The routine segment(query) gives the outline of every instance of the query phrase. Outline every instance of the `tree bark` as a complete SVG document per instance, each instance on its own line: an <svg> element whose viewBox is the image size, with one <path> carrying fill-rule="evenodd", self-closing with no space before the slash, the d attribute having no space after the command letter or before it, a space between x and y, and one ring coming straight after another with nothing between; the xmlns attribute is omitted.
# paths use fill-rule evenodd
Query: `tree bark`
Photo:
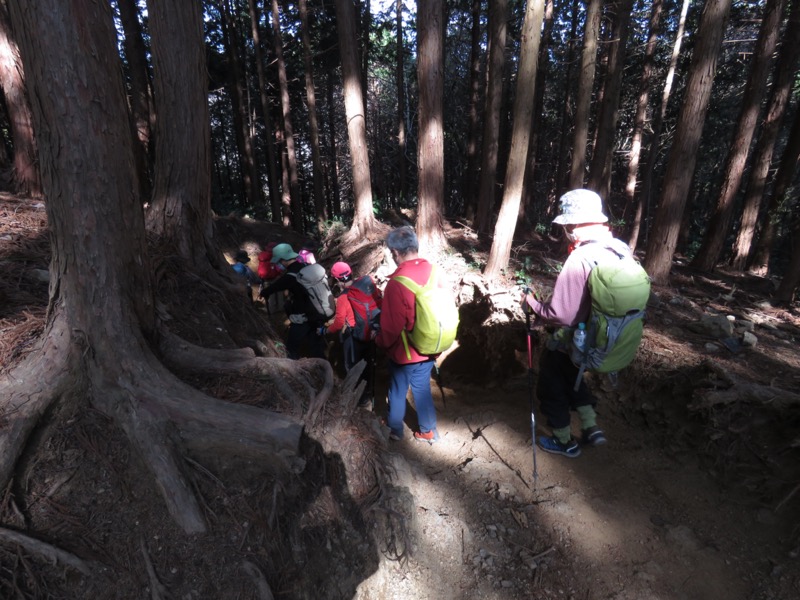
<svg viewBox="0 0 800 600"><path fill-rule="evenodd" d="M417 22L419 110L418 175L418 201L417 232L421 251L434 255L447 244L443 231L444 193L444 128L442 103L443 97L443 77L444 63L442 26L443 12L443 0L417 0Z"/></svg>
<svg viewBox="0 0 800 600"><path fill-rule="evenodd" d="M398 145L399 205L404 205L408 195L408 160L406 155L407 149L406 128L405 79L404 72L405 68L402 19L403 9L403 0L396 0L396 80L397 106L397 135Z"/></svg>
<svg viewBox="0 0 800 600"><path fill-rule="evenodd" d="M477 207L479 175L479 158L478 154L479 134L479 110L480 92L481 58L483 51L480 44L481 38L481 0L472 0L471 19L470 72L466 157L467 161L463 179L464 216L469 222L475 219Z"/></svg>
<svg viewBox="0 0 800 600"><path fill-rule="evenodd" d="M313 177L314 200L316 224L316 230L319 235L323 234L327 217L323 181L323 171L321 157L316 102L316 92L313 75L313 64L309 30L307 0L299 0L299 6L305 73L305 83L307 107L309 119L309 130L311 141L311 146Z"/></svg>
<svg viewBox="0 0 800 600"><path fill-rule="evenodd" d="M709 223L699 250L691 265L702 271L712 271L719 261L734 218L734 201L739 191L751 143L756 127L769 72L769 68L779 37L781 21L786 0L767 0L765 6L758 38L742 100L742 107L737 122L736 128L726 160L721 187L714 212Z"/></svg>
<svg viewBox="0 0 800 600"><path fill-rule="evenodd" d="M648 241L646 264L648 273L656 284L667 284L678 236L680 223L697 158L697 153L710 97L720 48L732 0L707 0L701 17L684 99L664 179L664 187L652 231Z"/></svg>
<svg viewBox="0 0 800 600"><path fill-rule="evenodd" d="M344 82L344 97L353 176L354 214L353 221L349 234L355 240L372 231L375 226L372 201L372 191L367 143L365 111L361 89L355 25L355 13L352 0L336 0L337 27Z"/></svg>
<svg viewBox="0 0 800 600"><path fill-rule="evenodd" d="M38 155L32 123L31 109L25 85L25 73L20 59L18 46L13 34L8 15L4 6L0 6L0 78L11 129L14 150L12 179L14 188L18 193L35 197L41 196L42 187L38 165Z"/></svg>
<svg viewBox="0 0 800 600"><path fill-rule="evenodd" d="M203 532L206 526L203 511L181 466L182 451L223 451L248 454L284 467L299 468L296 453L302 427L298 421L251 406L231 404L206 396L177 379L153 354L158 332L150 262L146 250L145 220L136 193L133 145L111 11L108 3L80 0L66 4L57 0L10 0L9 7L15 31L21 31L20 44L32 95L38 99L32 110L38 138L52 244L50 304L45 330L37 348L0 380L0 409L10 420L0 433L0 485L4 488L37 418L55 402L84 400L115 421L150 468L173 518L188 533ZM184 24L195 26L202 40L200 1L180 13ZM162 13L151 9L155 52L163 51ZM176 8L159 3L166 13L175 14ZM183 44L172 44L170 50L182 49Z"/></svg>
<svg viewBox="0 0 800 600"><path fill-rule="evenodd" d="M570 32L567 55L567 68L564 80L564 88L559 138L558 155L558 161L556 169L556 192L555 197L559 197L565 193L568 182L567 163L569 162L568 141L570 129L569 125L574 123L572 107L572 82L573 78L572 73L575 62L575 42L578 24L579 0L573 0L570 23Z"/></svg>
<svg viewBox="0 0 800 600"><path fill-rule="evenodd" d="M477 218L474 226L477 231L483 234L488 234L492 225L492 211L494 207L497 183L497 168L499 151L500 115L503 98L503 78L508 12L508 0L489 0L489 56L487 66L488 76L485 103Z"/></svg>
<svg viewBox="0 0 800 600"><path fill-rule="evenodd" d="M731 264L736 271L743 271L751 254L758 220L774 150L784 116L790 100L793 83L800 59L800 44L788 41L800 39L800 0L793 0L789 12L789 19L773 77L773 82L761 133L756 146L748 184L746 190L740 226L734 246Z"/></svg>
<svg viewBox="0 0 800 600"><path fill-rule="evenodd" d="M292 228L300 233L304 231L302 202L299 183L297 162L289 96L288 81L285 62L283 56L283 46L280 28L278 0L271 0L273 41L278 71L282 114L282 127L285 146L284 158L286 162L286 171L288 175L288 187L290 194Z"/></svg>
<svg viewBox="0 0 800 600"><path fill-rule="evenodd" d="M583 188L586 163L590 106L597 59L597 44L602 6L602 0L589 0L586 17L583 40L583 46L574 120L574 131L572 149L572 159L569 180L569 189Z"/></svg>
<svg viewBox="0 0 800 600"><path fill-rule="evenodd" d="M488 279L495 279L508 264L523 188L530 137L532 115L537 77L537 66L544 10L544 0L528 0L521 37L520 58L514 106L512 140L505 180L504 195L494 232L494 238L484 275Z"/></svg>

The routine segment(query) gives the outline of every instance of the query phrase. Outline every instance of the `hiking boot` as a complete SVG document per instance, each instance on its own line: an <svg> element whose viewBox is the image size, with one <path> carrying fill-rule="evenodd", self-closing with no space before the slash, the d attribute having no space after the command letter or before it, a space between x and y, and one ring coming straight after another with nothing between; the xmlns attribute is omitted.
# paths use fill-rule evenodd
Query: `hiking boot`
<svg viewBox="0 0 800 600"><path fill-rule="evenodd" d="M414 436L415 440L419 441L428 442L429 444L433 444L439 441L439 436L437 430L432 430L427 432L414 432Z"/></svg>
<svg viewBox="0 0 800 600"><path fill-rule="evenodd" d="M607 439L603 431L596 426L595 426L582 430L581 444L589 446L599 446L607 443Z"/></svg>
<svg viewBox="0 0 800 600"><path fill-rule="evenodd" d="M571 458L577 458L581 453L580 447L576 439L572 438L565 444L561 442L555 437L540 436L537 443L541 449L549 453L559 454Z"/></svg>

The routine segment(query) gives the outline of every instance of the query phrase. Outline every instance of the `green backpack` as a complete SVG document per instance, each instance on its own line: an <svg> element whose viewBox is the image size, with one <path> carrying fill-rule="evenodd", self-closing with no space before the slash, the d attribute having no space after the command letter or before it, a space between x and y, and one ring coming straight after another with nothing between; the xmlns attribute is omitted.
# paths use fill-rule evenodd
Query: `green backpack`
<svg viewBox="0 0 800 600"><path fill-rule="evenodd" d="M451 346L456 337L459 320L458 310L448 290L438 287L438 269L437 265L432 265L431 273L426 284L421 286L406 276L397 276L393 279L414 293L416 314L414 328L409 332L403 331L401 334L407 357L412 358L408 345L409 341L418 352L423 355L435 355L445 351Z"/></svg>
<svg viewBox="0 0 800 600"><path fill-rule="evenodd" d="M587 327L586 345L579 364L579 372L575 387L577 389L585 370L614 375L629 364L635 356L642 338L644 311L650 295L650 278L639 262L634 258L625 244L616 240L614 244L606 245L607 252L600 252L591 259L592 268L588 281L592 305Z"/></svg>

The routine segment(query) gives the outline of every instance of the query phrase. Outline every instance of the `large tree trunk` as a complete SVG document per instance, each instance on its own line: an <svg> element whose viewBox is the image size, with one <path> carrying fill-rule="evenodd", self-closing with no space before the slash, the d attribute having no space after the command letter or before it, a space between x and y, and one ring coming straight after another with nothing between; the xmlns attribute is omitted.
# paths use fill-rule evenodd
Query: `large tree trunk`
<svg viewBox="0 0 800 600"><path fill-rule="evenodd" d="M4 6L0 6L0 80L10 123L14 152L12 180L16 193L37 197L41 195L42 188L38 166L38 155L32 123L31 108L26 91L24 70L20 60L18 47L13 35L8 15Z"/></svg>
<svg viewBox="0 0 800 600"><path fill-rule="evenodd" d="M528 0L521 37L520 64L517 75L517 84L514 104L512 141L506 173L503 200L495 227L494 238L484 275L489 279L495 279L508 264L522 193L527 162L535 90L537 65L544 9L544 0Z"/></svg>
<svg viewBox="0 0 800 600"><path fill-rule="evenodd" d="M573 90L572 92L573 68L575 62L576 46L575 41L577 33L579 9L579 0L573 0L570 23L570 33L567 54L567 68L564 80L564 89L560 123L560 128L558 150L558 160L556 168L555 183L556 197L562 196L568 183L568 174L566 165L569 161L568 144L570 129L570 124L574 124L572 104Z"/></svg>
<svg viewBox="0 0 800 600"><path fill-rule="evenodd" d="M375 229L372 200L372 191L367 143L365 110L361 87L360 71L357 53L357 42L355 24L355 12L352 0L336 0L337 27L344 82L344 97L352 167L354 203L354 214L353 221L349 234L354 239L358 239Z"/></svg>
<svg viewBox="0 0 800 600"><path fill-rule="evenodd" d="M584 31L580 73L577 93L572 150L572 159L568 185L572 189L583 187L586 164L587 147L589 127L589 117L596 65L599 26L602 9L602 0L589 0Z"/></svg>
<svg viewBox="0 0 800 600"><path fill-rule="evenodd" d="M443 230L444 195L444 135L442 102L444 61L442 20L443 16L443 0L419 0L417 7L417 20L419 112L418 173L418 204L417 231L421 250L433 255L447 244Z"/></svg>
<svg viewBox="0 0 800 600"><path fill-rule="evenodd" d="M667 284L680 225L697 158L697 153L710 97L720 48L732 0L707 0L701 18L684 99L664 179L664 185L660 204L648 242L646 264L648 273L656 284Z"/></svg>
<svg viewBox="0 0 800 600"><path fill-rule="evenodd" d="M781 21L786 0L767 0L750 71L743 95L741 111L738 118L736 129L727 157L716 207L708 226L699 250L692 262L693 266L702 271L712 271L720 259L734 217L734 201L739 191L751 143L756 127L769 72L769 68L779 37Z"/></svg>
<svg viewBox="0 0 800 600"><path fill-rule="evenodd" d="M336 113L334 101L334 95L333 72L329 69L326 79L326 99L328 118L328 133L330 154L328 167L329 171L329 178L331 191L329 195L331 204L331 215L340 217L342 214L341 196L339 186L339 161L336 137L337 133L336 122Z"/></svg>
<svg viewBox="0 0 800 600"><path fill-rule="evenodd" d="M774 181L772 193L750 267L751 272L762 275L768 275L771 251L776 239L778 225L781 218L780 210L786 193L790 187L800 160L800 109L795 109L795 117L785 149Z"/></svg>
<svg viewBox="0 0 800 600"><path fill-rule="evenodd" d="M644 60L631 138L631 145L628 157L627 176L624 193L625 199L625 205L622 215L623 220L630 220L633 213L636 199L636 185L639 173L639 166L643 136L646 123L649 100L649 95L653 80L654 59L660 30L661 15L663 11L663 0L654 0L651 8L648 39L645 49ZM637 223L635 238L632 234L629 240L630 249L635 250L638 236L638 225ZM629 225L628 230L633 231L633 227Z"/></svg>
<svg viewBox="0 0 800 600"><path fill-rule="evenodd" d="M251 22L251 35L253 42L254 59L259 87L259 94L264 124L264 129L268 180L269 200L272 222L281 223L281 203L279 182L279 163L276 153L276 143L273 130L271 104L268 92L267 81L264 69L264 59L262 55L260 28L260 12L255 0L248 0L248 5Z"/></svg>
<svg viewBox="0 0 800 600"><path fill-rule="evenodd" d="M481 233L488 234L492 225L492 213L496 195L500 129L500 116L503 99L503 76L508 14L508 0L489 0L489 56L487 64L488 80L486 91L482 144L480 178L477 215L474 228Z"/></svg>
<svg viewBox="0 0 800 600"><path fill-rule="evenodd" d="M311 146L313 177L314 201L317 233L321 235L324 231L325 223L327 219L319 136L319 130L316 105L316 93L313 76L313 65L309 29L307 0L299 0L299 7L301 22L301 32L303 47L306 97L309 120L309 130L311 141Z"/></svg>
<svg viewBox="0 0 800 600"><path fill-rule="evenodd" d="M277 0L272 0L271 6L272 16L273 42L279 78L279 83L282 113L282 128L284 136L285 148L284 158L286 162L284 173L288 173L288 188L290 192L292 227L299 232L304 232L302 201L299 182L295 144L291 114L288 81L285 62L283 56L283 46L280 28L279 9Z"/></svg>
<svg viewBox="0 0 800 600"><path fill-rule="evenodd" d="M630 237L629 243L633 249L638 245L639 236L643 219L648 218L651 201L651 191L653 187L653 179L655 168L659 153L662 124L665 118L683 37L686 19L691 0L683 0L682 6L671 57L659 107L655 114L655 119L652 125L646 167L642 179L641 191L637 205Z"/></svg>
<svg viewBox="0 0 800 600"><path fill-rule="evenodd" d="M800 0L793 0L789 12L789 20L776 66L765 117L761 132L754 152L754 157L746 190L740 226L734 246L731 264L736 271L744 270L751 250L775 146L783 119L791 97L792 87L800 58L800 44L792 42L800 38Z"/></svg>
<svg viewBox="0 0 800 600"><path fill-rule="evenodd" d="M140 195L143 200L149 200L152 187L150 155L152 89L147 62L147 53L144 42L137 3L133 0L118 0L119 12L124 34L123 46L128 65L130 85L130 109L132 124L138 143L134 145L135 160L140 186Z"/></svg>
<svg viewBox="0 0 800 600"><path fill-rule="evenodd" d="M38 138L52 244L50 303L46 327L38 347L0 381L0 409L8 421L0 433L0 485L5 486L36 422L55 402L85 401L112 419L123 430L154 476L172 516L188 534L206 530L203 511L181 466L183 451L241 452L283 467L293 464L301 430L299 422L250 406L229 404L206 396L177 379L157 358L153 350L159 336L142 208L137 196L133 146L110 5L90 0L75 0L68 5L58 0L13 0L8 4L15 30L22 32L20 44L31 91L38 99L33 114ZM202 40L200 2L181 13L184 22L197 26ZM159 21L151 6L150 18Z"/></svg>
<svg viewBox="0 0 800 600"><path fill-rule="evenodd" d="M626 55L626 48L628 32L634 0L622 0L611 5L616 12L610 45L603 98L596 127L597 135L592 156L588 187L598 192L609 203L612 161L622 82L623 68Z"/></svg>

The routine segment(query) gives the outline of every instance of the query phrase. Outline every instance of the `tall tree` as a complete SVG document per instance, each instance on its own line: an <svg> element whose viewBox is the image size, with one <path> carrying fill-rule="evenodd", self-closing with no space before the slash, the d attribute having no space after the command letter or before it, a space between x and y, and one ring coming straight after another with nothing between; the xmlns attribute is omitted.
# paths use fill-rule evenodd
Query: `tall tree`
<svg viewBox="0 0 800 600"><path fill-rule="evenodd" d="M741 271L746 267L748 258L751 254L752 245L775 146L783 119L790 100L792 88L800 60L800 44L793 41L800 39L800 0L792 0L789 12L789 21L784 35L776 65L765 117L755 150L743 204L741 220L733 250L731 264L735 270Z"/></svg>
<svg viewBox="0 0 800 600"><path fill-rule="evenodd" d="M471 19L469 86L466 163L463 179L463 193L465 208L465 215L468 220L474 220L476 213L478 196L477 191L477 184L479 180L479 157L478 153L479 133L479 113L481 58L483 51L480 44L481 38L481 0L472 0Z"/></svg>
<svg viewBox="0 0 800 600"><path fill-rule="evenodd" d="M447 244L443 230L444 194L444 132L443 109L443 76L444 64L443 41L443 0L417 0L417 25L418 61L417 76L419 91L418 191L418 201L417 232L421 249L430 253L436 252Z"/></svg>
<svg viewBox="0 0 800 600"><path fill-rule="evenodd" d="M645 48L643 66L634 118L630 149L628 156L627 175L624 193L625 199L625 205L622 215L623 220L630 219L633 213L636 199L636 186L639 174L639 165L643 138L647 117L650 95L650 90L653 84L653 75L656 49L660 30L661 17L664 4L663 0L654 0L651 7L648 29L648 38ZM635 236L629 239L630 248L635 249L638 235L638 222L635 228ZM629 225L628 230L632 231L635 227Z"/></svg>
<svg viewBox="0 0 800 600"><path fill-rule="evenodd" d="M11 127L14 154L12 178L16 192L38 197L41 193L41 184L38 166L38 156L32 121L31 109L26 91L24 69L20 60L18 47L13 35L10 21L5 6L0 6L0 80Z"/></svg>
<svg viewBox="0 0 800 600"><path fill-rule="evenodd" d="M641 179L641 190L637 204L629 241L631 247L636 248L643 219L648 212L651 200L651 194L656 163L659 155L661 131L667 110L682 42L688 10L691 0L683 0L670 62L665 81L658 110L655 111L655 118L651 126L652 130L648 150L648 157L645 169Z"/></svg>
<svg viewBox="0 0 800 600"><path fill-rule="evenodd" d="M789 189L797 169L800 164L800 108L796 108L794 119L786 145L775 178L769 203L749 269L752 272L763 276L768 274L772 247L776 241L778 225L780 224L782 209L786 193Z"/></svg>
<svg viewBox="0 0 800 600"><path fill-rule="evenodd" d="M170 372L155 353L160 325L157 318L141 203L137 197L131 133L110 4L91 0L11 0L8 4L14 30L20 32L19 42L32 97L34 122L38 139L52 244L50 306L44 332L35 350L0 380L0 399L5 420L0 435L0 485L5 488L15 465L42 414L75 411L85 403L106 415L124 432L155 478L172 517L189 534L206 530L204 512L182 468L184 451L212 451L216 454L252 452L262 460L287 464L274 453L281 450L295 453L302 428L285 417L255 407L223 402L194 390ZM181 4L181 23L203 37L200 1ZM165 10L178 10L172 3L160 3Z"/></svg>
<svg viewBox="0 0 800 600"><path fill-rule="evenodd" d="M800 220L795 220L790 236L793 241L790 262L782 279L779 287L775 295L776 300L780 302L789 303L793 301L797 288L800 283L800 243L797 242L800 240Z"/></svg>
<svg viewBox="0 0 800 600"><path fill-rule="evenodd" d="M500 122L503 94L503 79L508 13L508 0L489 0L489 55L487 65L488 82L486 87L479 190L477 216L474 228L481 233L488 234L492 225L492 215L496 194L500 131Z"/></svg>
<svg viewBox="0 0 800 600"><path fill-rule="evenodd" d="M573 123L573 108L572 73L575 62L576 46L575 40L577 35L579 7L579 0L573 0L571 13L569 41L567 45L567 67L564 79L564 88L560 122L558 150L558 159L555 178L556 197L560 197L565 192L565 188L568 183L568 174L566 166L568 162L568 143L570 127Z"/></svg>
<svg viewBox="0 0 800 600"><path fill-rule="evenodd" d="M301 21L301 32L304 60L306 99L308 112L312 159L314 200L316 223L316 229L319 234L323 233L327 217L323 181L323 175L316 104L316 93L313 75L313 64L309 30L307 0L299 0L299 9Z"/></svg>
<svg viewBox="0 0 800 600"><path fill-rule="evenodd" d="M360 69L357 52L356 21L353 0L336 0L337 29L342 66L345 108L349 141L353 180L354 208L353 222L349 234L352 239L358 239L372 231L375 227L372 200L372 188L370 178L369 156L367 148L367 141L365 111L361 89Z"/></svg>
<svg viewBox="0 0 800 600"><path fill-rule="evenodd" d="M504 194L494 233L494 238L484 275L490 279L496 278L508 264L513 237L522 195L530 137L539 51L544 10L544 0L527 0L527 4L521 37L520 57L514 106L512 139L505 179Z"/></svg>
<svg viewBox="0 0 800 600"><path fill-rule="evenodd" d="M757 123L769 73L769 67L779 38L781 21L786 0L767 0L765 6L758 38L743 96L741 110L723 172L722 183L715 210L709 223L699 250L692 262L693 267L703 271L713 270L719 260L733 221L735 208L734 201L739 190L744 173L746 162Z"/></svg>
<svg viewBox="0 0 800 600"><path fill-rule="evenodd" d="M680 224L697 159L697 153L710 97L719 53L732 0L707 0L700 21L682 107L665 174L661 199L650 236L648 240L646 264L648 273L656 284L666 284L670 273L673 255L675 251Z"/></svg>
<svg viewBox="0 0 800 600"><path fill-rule="evenodd" d="M572 189L583 187L585 174L591 98L594 82L597 58L597 48L600 20L602 9L603 0L589 0L584 28L583 45L574 120L574 129L572 149L572 159L568 186Z"/></svg>
<svg viewBox="0 0 800 600"><path fill-rule="evenodd" d="M401 204L407 199L408 191L408 160L406 155L407 147L405 117L406 108L405 101L405 77L404 72L405 68L402 18L403 12L403 0L396 0L396 63L395 67L397 103L397 125L399 192L399 200Z"/></svg>
<svg viewBox="0 0 800 600"><path fill-rule="evenodd" d="M300 233L304 230L302 203L299 181L293 126L291 115L290 99L286 66L283 55L283 45L280 27L279 7L277 0L272 0L271 4L272 22L272 36L278 72L282 117L282 126L284 146L285 174L288 174L288 187L290 194L292 227Z"/></svg>
<svg viewBox="0 0 800 600"><path fill-rule="evenodd" d="M609 48L608 65L604 86L603 100L599 110L596 128L597 135L592 156L588 187L598 192L608 202L610 188L614 138L619 110L619 102L622 85L623 66L625 61L628 32L634 0L622 0L609 5L615 13Z"/></svg>
<svg viewBox="0 0 800 600"><path fill-rule="evenodd" d="M281 222L281 206L280 189L278 184L279 176L278 171L279 163L275 153L276 142L273 130L271 104L268 92L267 80L264 68L264 59L262 55L260 28L260 12L255 0L248 0L248 6L251 22L251 35L253 43L254 60L258 82L260 100L264 125L264 131L268 180L269 200L272 222Z"/></svg>

